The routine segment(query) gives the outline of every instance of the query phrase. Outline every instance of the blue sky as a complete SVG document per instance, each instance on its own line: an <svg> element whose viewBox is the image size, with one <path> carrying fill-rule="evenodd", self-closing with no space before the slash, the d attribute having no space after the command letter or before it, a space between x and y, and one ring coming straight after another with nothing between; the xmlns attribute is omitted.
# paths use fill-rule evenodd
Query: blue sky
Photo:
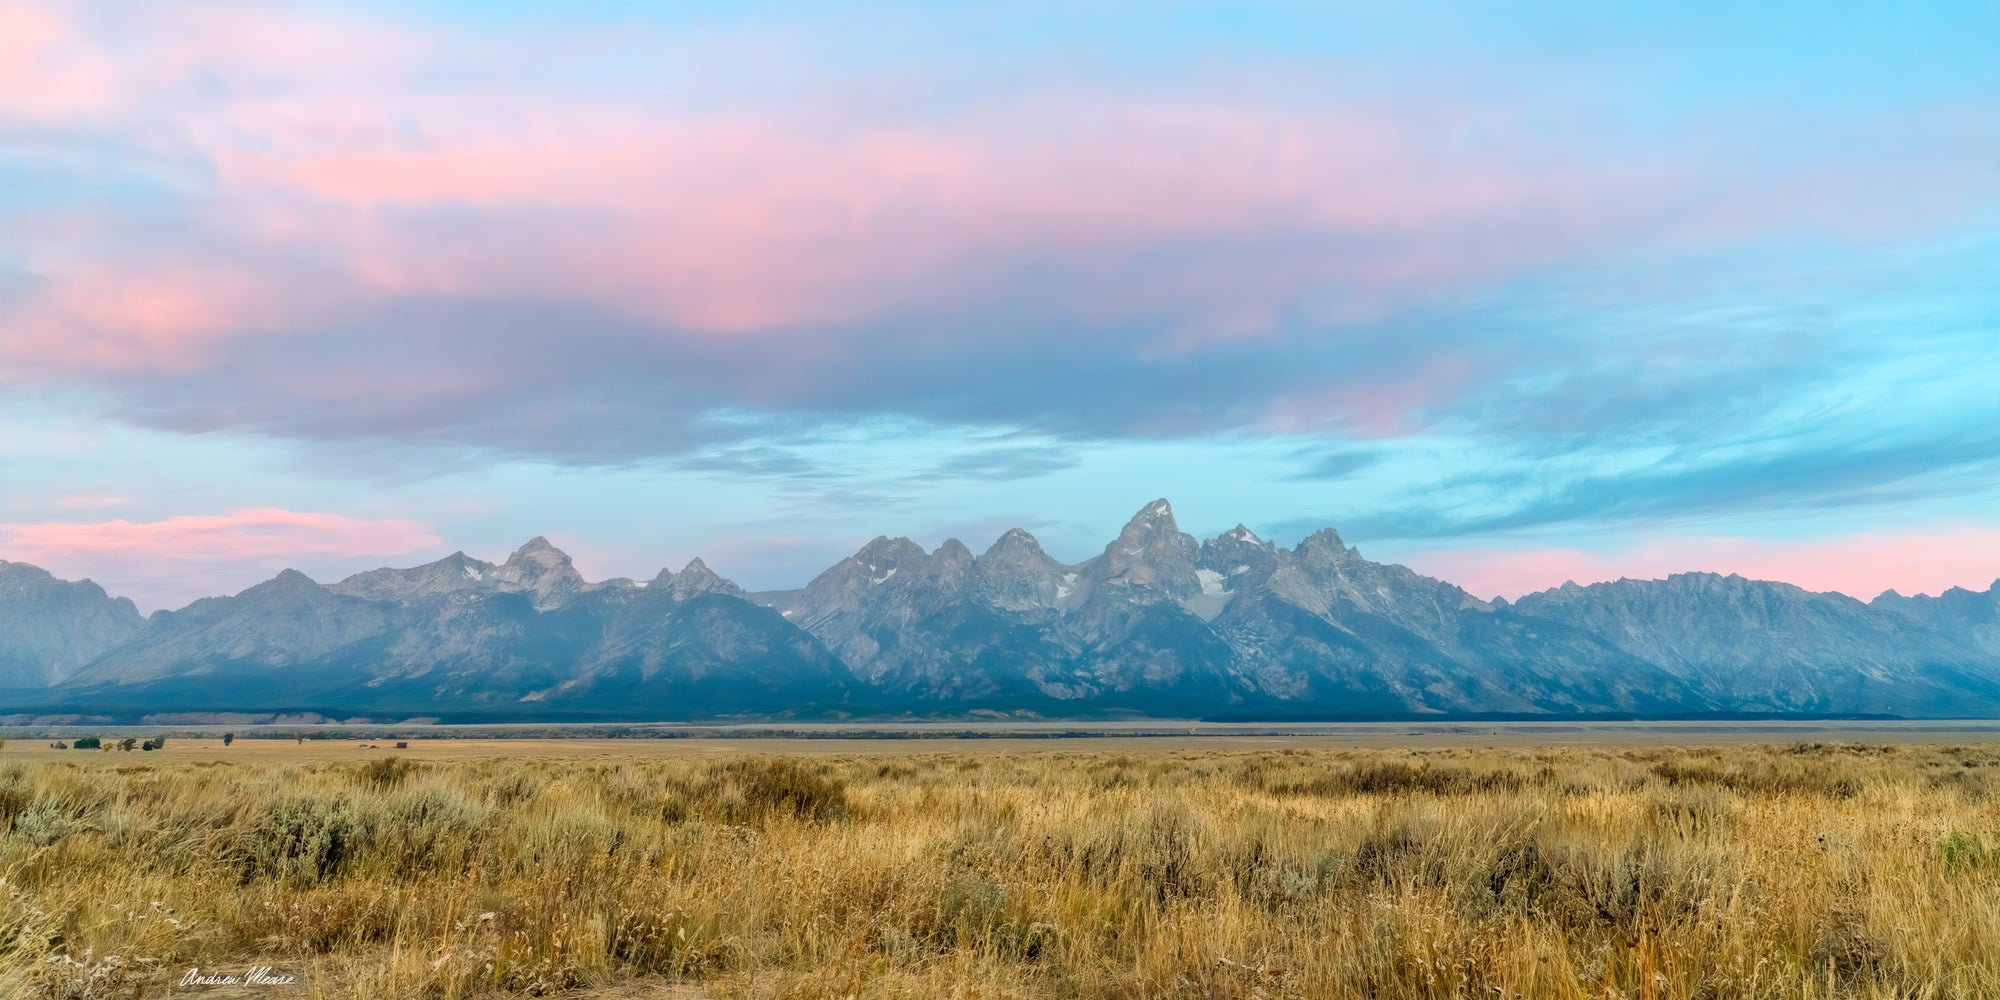
<svg viewBox="0 0 2000 1000"><path fill-rule="evenodd" d="M1092 556L1148 500L1171 497L1185 529L1208 536L1241 522L1282 543L1331 525L1370 556L1404 561L1491 597L1577 580L1714 568L1854 593L1987 585L2000 570L2000 9L1970 5L957 5L607 5L586 15L544 4L193 4L152 7L1 2L0 85L0 553L167 608L298 567L321 579L465 550L494 559L536 533L566 546L589 576L646 576L697 555L751 588L794 586L880 532L983 547L1021 525L1064 560Z"/></svg>

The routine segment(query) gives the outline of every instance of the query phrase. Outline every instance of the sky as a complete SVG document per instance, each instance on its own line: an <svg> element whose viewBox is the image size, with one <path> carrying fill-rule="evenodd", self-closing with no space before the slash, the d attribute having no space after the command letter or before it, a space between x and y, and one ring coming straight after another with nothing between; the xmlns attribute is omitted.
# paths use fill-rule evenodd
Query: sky
<svg viewBox="0 0 2000 1000"><path fill-rule="evenodd" d="M1490 597L1579 582L1708 569L1869 596L1985 587L2000 576L2000 4L1366 3L647 4L186 2L149 4L0 0L0 557L99 582L150 610L240 590L291 566L321 580L465 551L490 560L545 534L590 577L648 577L697 557L751 589L795 587L880 533L983 548L1017 525L1066 562L1094 556L1136 510L1161 496L1200 538L1243 524L1284 545L1329 526L1371 558L1402 562Z"/></svg>

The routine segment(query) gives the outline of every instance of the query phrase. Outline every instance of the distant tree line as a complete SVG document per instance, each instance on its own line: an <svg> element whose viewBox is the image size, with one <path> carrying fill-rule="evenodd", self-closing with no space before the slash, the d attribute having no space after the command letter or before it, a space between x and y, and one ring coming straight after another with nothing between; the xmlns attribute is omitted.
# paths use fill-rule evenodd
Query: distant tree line
<svg viewBox="0 0 2000 1000"><path fill-rule="evenodd" d="M128 752L136 749L147 751L162 749L167 745L167 739L164 735L141 741L134 737L126 737L112 745L105 745L98 736L79 737L67 743L59 739L49 744L53 749L105 750L116 749Z"/></svg>

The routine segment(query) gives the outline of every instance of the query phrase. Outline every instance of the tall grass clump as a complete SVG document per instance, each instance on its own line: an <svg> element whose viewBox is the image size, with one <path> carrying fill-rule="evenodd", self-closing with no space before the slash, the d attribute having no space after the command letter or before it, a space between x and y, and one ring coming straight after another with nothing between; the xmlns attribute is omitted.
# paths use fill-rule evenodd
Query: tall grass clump
<svg viewBox="0 0 2000 1000"><path fill-rule="evenodd" d="M847 816L849 807L845 780L829 772L825 767L797 759L757 757L716 764L690 776L668 782L662 817L671 820L698 817L739 825L761 825L779 817L823 824Z"/></svg>

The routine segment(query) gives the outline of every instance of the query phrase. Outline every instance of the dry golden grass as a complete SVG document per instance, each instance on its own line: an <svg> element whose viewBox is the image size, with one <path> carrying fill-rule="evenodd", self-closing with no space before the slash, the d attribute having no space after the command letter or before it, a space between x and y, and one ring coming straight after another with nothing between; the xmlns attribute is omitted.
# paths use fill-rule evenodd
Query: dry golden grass
<svg viewBox="0 0 2000 1000"><path fill-rule="evenodd" d="M2000 989L2000 747L1793 747L1094 753L600 756L589 758L289 758L266 746L232 761L171 746L157 753L15 754L0 769L0 996L481 997L574 991L601 997L1265 997L1994 998ZM237 972L258 964L298 973L302 986L240 991L174 986L189 967Z"/></svg>

